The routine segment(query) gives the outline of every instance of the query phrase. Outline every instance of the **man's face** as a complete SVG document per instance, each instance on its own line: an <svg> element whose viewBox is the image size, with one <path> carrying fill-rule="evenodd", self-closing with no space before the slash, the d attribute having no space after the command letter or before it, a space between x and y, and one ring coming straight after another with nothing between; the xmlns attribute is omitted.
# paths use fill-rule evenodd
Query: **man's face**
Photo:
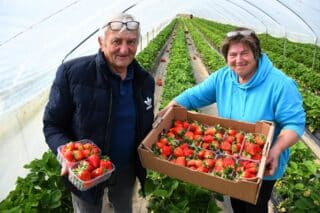
<svg viewBox="0 0 320 213"><path fill-rule="evenodd" d="M132 62L135 56L137 50L138 40L137 31L116 31L108 30L105 34L105 39L99 38L100 48L104 54L108 62L111 66L116 72L122 72L127 69L128 65Z"/></svg>
<svg viewBox="0 0 320 213"><path fill-rule="evenodd" d="M255 72L257 68L257 63L251 50L247 45L240 43L234 43L230 45L229 50L227 56L227 63L232 70L236 73L237 73L240 79L238 80L242 83L246 82L252 77Z"/></svg>

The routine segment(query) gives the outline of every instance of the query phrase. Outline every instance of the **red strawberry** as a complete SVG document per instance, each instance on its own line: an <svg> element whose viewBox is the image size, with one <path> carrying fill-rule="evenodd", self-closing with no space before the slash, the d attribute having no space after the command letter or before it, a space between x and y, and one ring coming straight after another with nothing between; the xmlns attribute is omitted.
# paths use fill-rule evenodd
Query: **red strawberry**
<svg viewBox="0 0 320 213"><path fill-rule="evenodd" d="M91 172L92 179L93 178L95 178L99 176L103 175L106 170L107 169L101 168L103 167L99 167L95 169Z"/></svg>
<svg viewBox="0 0 320 213"><path fill-rule="evenodd" d="M174 155L175 157L179 157L184 156L184 153L182 148L180 147L178 147L174 149Z"/></svg>
<svg viewBox="0 0 320 213"><path fill-rule="evenodd" d="M230 128L227 130L227 134L230 136L235 136L237 133L238 132L234 129Z"/></svg>
<svg viewBox="0 0 320 213"><path fill-rule="evenodd" d="M256 154L257 154L261 153L261 149L259 145L251 143L250 143L245 147L245 151L251 155L252 156Z"/></svg>
<svg viewBox="0 0 320 213"><path fill-rule="evenodd" d="M212 135L213 136L216 132L216 128L214 127L210 127L206 129L204 133L206 135Z"/></svg>
<svg viewBox="0 0 320 213"><path fill-rule="evenodd" d="M74 150L73 153L73 158L77 161L79 161L85 158L85 156L82 151L83 150Z"/></svg>
<svg viewBox="0 0 320 213"><path fill-rule="evenodd" d="M162 147L161 152L162 156L166 157L166 158L170 156L172 153L172 148L173 147L169 146L166 145Z"/></svg>
<svg viewBox="0 0 320 213"><path fill-rule="evenodd" d="M156 82L158 86L162 86L163 84L162 79L158 78Z"/></svg>
<svg viewBox="0 0 320 213"><path fill-rule="evenodd" d="M101 158L100 161L100 167L105 168L107 170L111 170L112 168L112 163L109 158L110 157L105 156Z"/></svg>
<svg viewBox="0 0 320 213"><path fill-rule="evenodd" d="M221 144L221 149L225 151L231 151L231 144L229 142L225 141L224 140Z"/></svg>
<svg viewBox="0 0 320 213"><path fill-rule="evenodd" d="M91 179L91 175L89 171L87 170L81 170L79 171L78 171L77 175L79 179L84 180L82 181L87 181Z"/></svg>
<svg viewBox="0 0 320 213"><path fill-rule="evenodd" d="M203 160L204 165L208 168L213 168L214 164L215 164L215 160L214 159L210 159L208 158Z"/></svg>
<svg viewBox="0 0 320 213"><path fill-rule="evenodd" d="M244 138L244 135L240 132L239 132L235 135L237 143L240 143L241 144Z"/></svg>
<svg viewBox="0 0 320 213"><path fill-rule="evenodd" d="M194 133L190 131L189 131L185 132L185 133L183 137L184 139L188 141L192 141L194 138Z"/></svg>
<svg viewBox="0 0 320 213"><path fill-rule="evenodd" d="M66 160L70 162L74 162L75 160L73 156L73 151L69 150L66 150L62 152L62 154Z"/></svg>
<svg viewBox="0 0 320 213"><path fill-rule="evenodd" d="M175 163L176 165L185 166L187 165L186 158L184 157L178 157L175 159Z"/></svg>
<svg viewBox="0 0 320 213"><path fill-rule="evenodd" d="M90 156L87 158L87 160L89 163L90 164L95 168L99 167L100 163L100 156L98 154L94 154Z"/></svg>
<svg viewBox="0 0 320 213"><path fill-rule="evenodd" d="M203 142L207 143L211 143L214 139L212 135L205 135L205 137L204 135L202 139L203 141Z"/></svg>
<svg viewBox="0 0 320 213"><path fill-rule="evenodd" d="M235 166L235 160L233 158L227 157L223 159L223 166L226 168L234 168Z"/></svg>

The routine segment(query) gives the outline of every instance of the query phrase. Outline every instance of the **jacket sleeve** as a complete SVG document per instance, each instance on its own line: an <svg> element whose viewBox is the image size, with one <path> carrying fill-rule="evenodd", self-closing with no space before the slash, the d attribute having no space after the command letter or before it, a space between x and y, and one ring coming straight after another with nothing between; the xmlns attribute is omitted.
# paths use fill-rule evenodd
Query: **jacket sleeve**
<svg viewBox="0 0 320 213"><path fill-rule="evenodd" d="M277 122L281 129L289 129L295 132L299 136L301 137L304 131L305 125L305 112L303 108L302 98L297 88L296 84L291 78L286 81L282 81L282 89L277 98L275 112L275 118Z"/></svg>
<svg viewBox="0 0 320 213"><path fill-rule="evenodd" d="M50 91L49 100L45 108L43 120L43 130L46 142L51 150L57 155L57 148L61 145L66 143L71 140L71 126L73 110L72 98L70 93L67 75L67 71L63 63L58 69L56 76Z"/></svg>

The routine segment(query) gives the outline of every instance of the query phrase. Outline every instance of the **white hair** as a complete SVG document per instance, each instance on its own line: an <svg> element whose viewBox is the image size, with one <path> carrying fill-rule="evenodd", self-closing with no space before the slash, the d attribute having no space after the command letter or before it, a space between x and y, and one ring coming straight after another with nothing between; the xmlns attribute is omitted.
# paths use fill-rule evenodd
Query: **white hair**
<svg viewBox="0 0 320 213"><path fill-rule="evenodd" d="M123 22L132 21L136 21L136 20L132 15L124 13L116 13L114 14L113 14L103 23L99 29L98 36L99 37L104 40L105 38L106 33L110 28L110 26L108 24L109 22L114 21L119 21ZM138 41L139 43L140 37L141 32L140 27L140 25L137 31L137 35ZM123 26L119 32L126 31L128 30L124 24Z"/></svg>

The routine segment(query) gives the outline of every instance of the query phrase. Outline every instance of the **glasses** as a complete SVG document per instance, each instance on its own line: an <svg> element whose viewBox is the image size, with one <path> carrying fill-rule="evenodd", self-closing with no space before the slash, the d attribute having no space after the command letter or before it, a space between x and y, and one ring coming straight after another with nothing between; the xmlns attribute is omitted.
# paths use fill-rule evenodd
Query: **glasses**
<svg viewBox="0 0 320 213"><path fill-rule="evenodd" d="M229 32L226 34L228 38L240 35L245 36L249 36L254 32L250 30L243 30L241 31L235 31Z"/></svg>
<svg viewBox="0 0 320 213"><path fill-rule="evenodd" d="M122 22L120 21L113 21L106 24L106 25L101 28L103 28L109 26L112 31L120 31L123 27L125 25L127 30L129 31L133 31L138 30L139 26L139 22L135 21Z"/></svg>

